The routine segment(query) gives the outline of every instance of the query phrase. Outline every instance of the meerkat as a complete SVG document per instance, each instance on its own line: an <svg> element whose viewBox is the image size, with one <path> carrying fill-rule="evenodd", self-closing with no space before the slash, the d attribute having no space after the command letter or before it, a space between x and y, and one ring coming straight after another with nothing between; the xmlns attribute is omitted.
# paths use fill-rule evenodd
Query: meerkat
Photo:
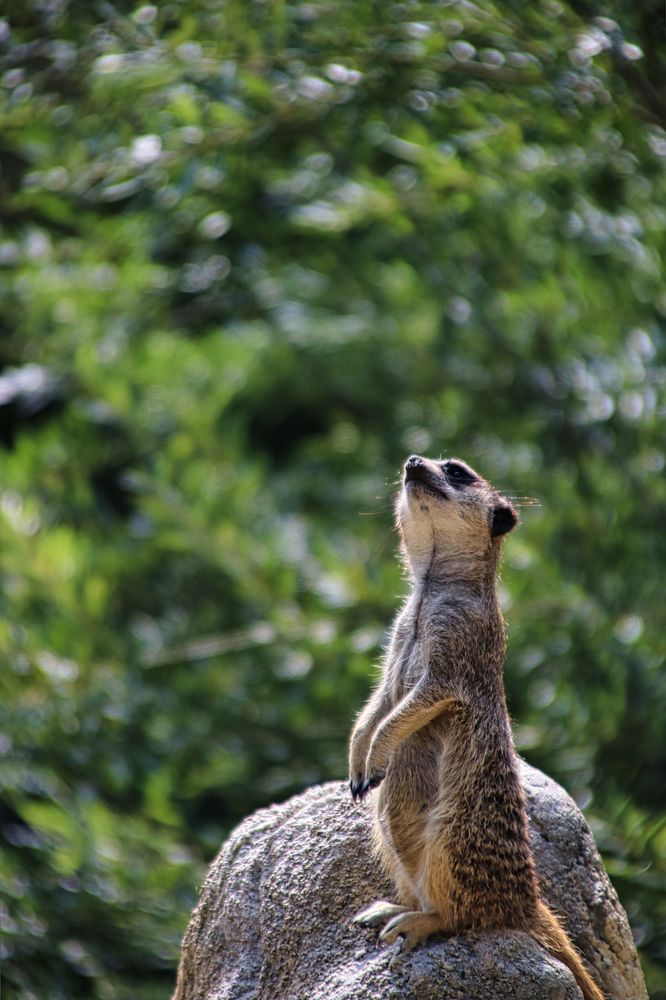
<svg viewBox="0 0 666 1000"><path fill-rule="evenodd" d="M379 938L389 944L402 937L401 951L407 952L433 934L449 935L487 929L523 930L571 970L585 1000L605 1000L559 922L540 897L536 868L529 842L527 816L504 690L505 627L495 587L502 539L517 524L517 513L508 501L462 460L434 460L412 455L407 461L396 503L396 520L412 591L394 623L379 683L357 720L350 741L350 789L355 802L374 788L374 846L395 884L397 902L379 900L353 918L362 926L384 925Z"/></svg>

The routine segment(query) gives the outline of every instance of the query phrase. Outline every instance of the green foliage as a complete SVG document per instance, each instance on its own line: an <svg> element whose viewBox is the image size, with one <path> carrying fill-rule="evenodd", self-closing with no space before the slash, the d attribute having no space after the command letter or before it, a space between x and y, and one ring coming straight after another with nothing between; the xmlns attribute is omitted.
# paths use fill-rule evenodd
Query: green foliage
<svg viewBox="0 0 666 1000"><path fill-rule="evenodd" d="M656 586L664 559L663 401L665 342L666 115L659 4L505 4L177 2L144 7L9 1L1 24L0 158L0 366L2 655L0 798L5 896L4 988L7 998L149 998L166 995L198 881L225 832L250 810L329 777L344 777L347 735L404 584L394 554L390 486L406 453L462 454L509 494L539 498L508 543L502 590L511 630L507 681L519 748L531 760L562 781L585 807L636 933L653 998L666 998L666 698L663 597Z"/></svg>

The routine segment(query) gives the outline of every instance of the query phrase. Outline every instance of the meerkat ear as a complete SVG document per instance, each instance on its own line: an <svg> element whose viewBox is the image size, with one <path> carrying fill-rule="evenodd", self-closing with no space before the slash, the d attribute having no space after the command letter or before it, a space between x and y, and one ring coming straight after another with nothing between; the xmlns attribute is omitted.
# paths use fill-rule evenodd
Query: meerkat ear
<svg viewBox="0 0 666 1000"><path fill-rule="evenodd" d="M494 509L491 527L491 534L493 538L507 533L514 528L518 520L517 514L511 506L506 504L499 504Z"/></svg>

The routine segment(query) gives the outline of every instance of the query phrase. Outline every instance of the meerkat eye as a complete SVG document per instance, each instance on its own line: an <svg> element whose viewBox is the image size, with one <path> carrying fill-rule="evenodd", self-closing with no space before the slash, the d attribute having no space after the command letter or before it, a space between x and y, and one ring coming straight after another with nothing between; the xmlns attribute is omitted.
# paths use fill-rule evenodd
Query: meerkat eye
<svg viewBox="0 0 666 1000"><path fill-rule="evenodd" d="M450 482L455 486L467 485L474 482L474 477L462 466L456 463L447 463L444 470Z"/></svg>

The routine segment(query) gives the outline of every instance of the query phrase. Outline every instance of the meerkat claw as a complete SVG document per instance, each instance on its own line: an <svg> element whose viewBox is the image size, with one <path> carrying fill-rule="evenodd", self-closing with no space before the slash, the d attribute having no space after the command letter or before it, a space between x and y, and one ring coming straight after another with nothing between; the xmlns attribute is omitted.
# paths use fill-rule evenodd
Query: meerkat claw
<svg viewBox="0 0 666 1000"><path fill-rule="evenodd" d="M406 929L401 929L404 922L401 918L405 915L406 911L402 909L401 913L397 914L390 919L380 933L379 938L381 942L388 944L394 943L400 935L406 933Z"/></svg>
<svg viewBox="0 0 666 1000"><path fill-rule="evenodd" d="M371 789L376 788L383 780L385 776L385 771L377 771L370 775L357 789L357 798L362 801ZM352 788L352 794L354 797L354 792Z"/></svg>
<svg viewBox="0 0 666 1000"><path fill-rule="evenodd" d="M353 918L353 922L363 926L376 926L407 911L407 907L384 900L379 900L358 913Z"/></svg>
<svg viewBox="0 0 666 1000"><path fill-rule="evenodd" d="M383 773L380 778L376 775L360 783L358 783L351 788L354 801L363 801L371 789L377 787L383 778Z"/></svg>

